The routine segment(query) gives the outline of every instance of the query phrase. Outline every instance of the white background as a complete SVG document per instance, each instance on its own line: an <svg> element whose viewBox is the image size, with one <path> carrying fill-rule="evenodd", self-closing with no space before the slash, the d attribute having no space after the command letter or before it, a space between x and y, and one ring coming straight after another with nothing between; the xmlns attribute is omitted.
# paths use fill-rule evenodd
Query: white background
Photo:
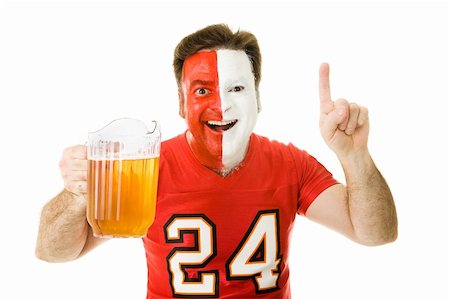
<svg viewBox="0 0 450 299"><path fill-rule="evenodd" d="M8 1L1 4L1 121L0 298L146 298L146 265L141 239L113 240L73 263L51 264L37 260L34 251L41 207L63 188L58 163L64 147L86 141L86 132L98 129L114 118L128 116L144 120L159 119L165 140L183 131L186 125L178 115L177 90L171 67L173 49L182 37L209 24L225 22L233 27L249 30L258 37L263 57L263 77L260 88L263 108L255 131L270 138L292 143L310 152L332 171L339 180L344 180L339 163L321 139L318 129L317 73L320 62L327 61L331 64L332 97L345 97L369 108L371 120L370 147L373 157L393 190L398 211L399 237L395 243L375 248L360 246L329 230L298 216L292 242L290 266L293 298L430 298L449 298L449 153L449 5L445 2L386 2L382 3L294 2L229 1L225 3L124 1Z"/></svg>

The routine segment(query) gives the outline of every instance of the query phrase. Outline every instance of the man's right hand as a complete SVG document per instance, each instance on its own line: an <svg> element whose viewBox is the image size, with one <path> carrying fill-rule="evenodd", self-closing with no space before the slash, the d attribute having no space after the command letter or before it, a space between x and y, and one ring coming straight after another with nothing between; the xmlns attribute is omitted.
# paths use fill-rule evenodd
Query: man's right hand
<svg viewBox="0 0 450 299"><path fill-rule="evenodd" d="M64 151L62 158L59 164L60 169L61 173L64 183L65 189L77 195L85 195L87 192L87 171L88 167L87 154L87 147L83 145L77 145L66 148Z"/></svg>

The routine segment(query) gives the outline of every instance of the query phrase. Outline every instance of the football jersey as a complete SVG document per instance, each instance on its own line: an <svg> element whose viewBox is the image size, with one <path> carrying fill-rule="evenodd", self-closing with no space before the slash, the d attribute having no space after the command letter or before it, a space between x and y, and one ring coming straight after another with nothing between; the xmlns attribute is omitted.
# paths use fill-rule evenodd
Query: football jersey
<svg viewBox="0 0 450 299"><path fill-rule="evenodd" d="M308 207L320 193L337 182L332 176L315 158L291 145L285 145L255 134L251 135L248 152L240 166L231 173L224 177L201 165L192 153L186 140L185 133L162 143L161 147L160 170L155 220L143 240L145 248L148 268L148 298L290 298L289 269L289 244L296 214L304 215Z"/></svg>

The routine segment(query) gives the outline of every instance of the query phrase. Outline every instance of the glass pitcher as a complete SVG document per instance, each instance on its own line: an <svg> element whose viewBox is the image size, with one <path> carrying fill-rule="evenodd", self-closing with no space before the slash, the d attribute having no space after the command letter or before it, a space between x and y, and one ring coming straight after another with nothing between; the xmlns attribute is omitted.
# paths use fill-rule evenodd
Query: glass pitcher
<svg viewBox="0 0 450 299"><path fill-rule="evenodd" d="M122 118L113 121L100 130L88 134L88 147L87 151L88 167L88 194L87 219L93 230L94 235L98 237L140 237L145 236L149 227L154 221L158 180L161 135L159 125L156 121L152 121L154 127L149 131L145 123L139 120L128 118Z"/></svg>

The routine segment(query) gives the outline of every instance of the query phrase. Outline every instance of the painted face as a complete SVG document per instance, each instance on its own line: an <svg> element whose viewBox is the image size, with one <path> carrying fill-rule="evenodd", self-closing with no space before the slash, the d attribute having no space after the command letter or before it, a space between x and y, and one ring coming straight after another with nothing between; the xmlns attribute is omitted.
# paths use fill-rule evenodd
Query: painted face
<svg viewBox="0 0 450 299"><path fill-rule="evenodd" d="M244 51L226 50L212 50L199 52L188 57L184 63L182 85L184 96L184 109L181 113L186 119L188 127L188 142L197 159L204 165L215 170L231 169L237 166L245 157L250 136L256 123L257 115L257 104L255 84L250 61Z"/></svg>

